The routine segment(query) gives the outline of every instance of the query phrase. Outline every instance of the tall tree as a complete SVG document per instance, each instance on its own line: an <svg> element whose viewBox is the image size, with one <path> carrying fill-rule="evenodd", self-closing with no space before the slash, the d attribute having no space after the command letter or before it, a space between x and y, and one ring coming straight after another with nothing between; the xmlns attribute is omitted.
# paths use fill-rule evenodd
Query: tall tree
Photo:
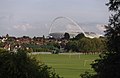
<svg viewBox="0 0 120 78"><path fill-rule="evenodd" d="M78 34L76 37L75 35L75 40L78 40L84 38L86 36L82 33Z"/></svg>
<svg viewBox="0 0 120 78"><path fill-rule="evenodd" d="M68 39L66 40L70 39L70 37L69 33L65 33L64 35L64 39Z"/></svg>

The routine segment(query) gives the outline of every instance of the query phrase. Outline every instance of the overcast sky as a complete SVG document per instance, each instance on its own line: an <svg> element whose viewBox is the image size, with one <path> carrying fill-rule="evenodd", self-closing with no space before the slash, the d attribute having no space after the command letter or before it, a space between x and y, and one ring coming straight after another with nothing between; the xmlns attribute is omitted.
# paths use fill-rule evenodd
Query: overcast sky
<svg viewBox="0 0 120 78"><path fill-rule="evenodd" d="M50 23L51 23L53 19L60 16L69 17L76 21L80 24L84 24L86 25L86 27L83 25L82 28L88 30L93 29L91 30L97 32L97 27L99 30L102 28L97 24L107 24L109 15L108 8L105 4L106 2L107 4L107 0L0 0L0 36L8 34L14 36L19 36L28 35L32 37L34 36L38 36L47 35L50 27ZM98 31L100 32L102 31Z"/></svg>

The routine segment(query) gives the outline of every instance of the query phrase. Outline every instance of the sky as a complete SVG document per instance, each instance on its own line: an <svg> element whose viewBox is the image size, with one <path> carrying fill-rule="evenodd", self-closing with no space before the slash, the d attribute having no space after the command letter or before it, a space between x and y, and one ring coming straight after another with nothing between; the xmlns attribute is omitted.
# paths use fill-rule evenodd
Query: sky
<svg viewBox="0 0 120 78"><path fill-rule="evenodd" d="M93 31L97 33L103 33L104 28L100 27L101 24L106 24L108 23L109 13L108 8L105 4L107 3L107 0L0 0L0 36L2 36L8 34L12 36L22 36L24 35L33 37L34 36L40 36L44 35L47 36L49 31L51 22L57 17L61 16L66 17L68 17L78 22L81 27L82 28L86 31ZM58 22L61 21L66 20L64 19L60 19L62 20L58 20ZM56 26L55 26L56 28L58 27Z"/></svg>

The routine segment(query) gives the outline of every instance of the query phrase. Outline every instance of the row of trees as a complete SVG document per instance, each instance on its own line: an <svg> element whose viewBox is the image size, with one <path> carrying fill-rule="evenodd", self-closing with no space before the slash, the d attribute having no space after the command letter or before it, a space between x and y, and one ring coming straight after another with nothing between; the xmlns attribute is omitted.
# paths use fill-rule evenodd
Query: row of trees
<svg viewBox="0 0 120 78"><path fill-rule="evenodd" d="M70 38L70 37L69 33L65 33L64 36L64 38L60 40L56 41L57 40L53 40L52 42L47 43L46 47L47 46L50 46L54 48L48 48L51 50L55 50L56 47L57 51L59 48L59 52L76 52L89 53L101 53L107 51L106 46L106 38L102 37L98 38L91 38L93 39L85 37L83 33L78 34L78 35L73 38ZM62 51L61 50L62 48Z"/></svg>
<svg viewBox="0 0 120 78"><path fill-rule="evenodd" d="M75 52L91 53L89 52L93 53L98 52L102 52L106 51L105 43L105 39L103 38L92 38L94 39L84 37L83 38L76 40L71 40L66 44L65 49L65 50L70 51L71 50Z"/></svg>
<svg viewBox="0 0 120 78"><path fill-rule="evenodd" d="M76 52L91 53L89 52L93 53L98 52L102 52L106 51L105 46L105 39L103 38L92 38L94 39L86 38L82 33L77 35L75 38L70 38L70 37L69 33L65 33L64 36L64 38L59 40L54 39L50 41L46 42L46 43L41 45L32 43L26 43L16 44L15 42L9 41L12 45L11 44L11 48L13 48L14 50L15 45L19 46L19 45L26 50L29 50L29 52L51 52L56 51L57 53L62 52L68 52L73 51L71 52ZM0 47L4 48L2 47L4 47L6 43L0 42ZM22 37L25 38L29 38L27 37ZM34 39L36 39L35 36Z"/></svg>

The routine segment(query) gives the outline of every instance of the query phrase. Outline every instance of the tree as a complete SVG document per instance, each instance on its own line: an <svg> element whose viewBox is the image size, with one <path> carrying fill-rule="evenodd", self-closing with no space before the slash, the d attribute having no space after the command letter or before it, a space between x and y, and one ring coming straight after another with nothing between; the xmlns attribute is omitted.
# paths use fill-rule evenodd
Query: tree
<svg viewBox="0 0 120 78"><path fill-rule="evenodd" d="M78 43L79 43L79 51L86 53L90 52L92 47L91 39L87 38L84 38L80 39Z"/></svg>
<svg viewBox="0 0 120 78"><path fill-rule="evenodd" d="M86 36L82 33L78 34L76 37L75 35L75 40L78 40L84 38Z"/></svg>
<svg viewBox="0 0 120 78"><path fill-rule="evenodd" d="M70 37L69 33L65 33L64 35L64 39L68 39L66 40L70 39Z"/></svg>
<svg viewBox="0 0 120 78"><path fill-rule="evenodd" d="M78 42L76 41L70 41L66 44L65 48L68 52L69 51L71 50L75 52L78 52Z"/></svg>
<svg viewBox="0 0 120 78"><path fill-rule="evenodd" d="M48 67L48 66L41 63L37 61L35 60L37 59L32 58L26 54L27 53L22 50L19 50L17 53L11 52L4 50L0 50L0 78L60 78L59 75L56 74L51 68L52 67Z"/></svg>
<svg viewBox="0 0 120 78"><path fill-rule="evenodd" d="M96 78L120 78L120 68L119 70L120 66L120 0L109 0L109 3L107 5L109 6L109 10L113 12L113 13L109 19L109 23L107 27L106 25L106 29L108 29L104 32L106 33L105 35L107 39L107 46L108 52L104 53L105 54L100 55L100 59L94 60L96 61L92 64L92 68L95 70L96 74L93 76ZM88 78L90 77L85 77Z"/></svg>

